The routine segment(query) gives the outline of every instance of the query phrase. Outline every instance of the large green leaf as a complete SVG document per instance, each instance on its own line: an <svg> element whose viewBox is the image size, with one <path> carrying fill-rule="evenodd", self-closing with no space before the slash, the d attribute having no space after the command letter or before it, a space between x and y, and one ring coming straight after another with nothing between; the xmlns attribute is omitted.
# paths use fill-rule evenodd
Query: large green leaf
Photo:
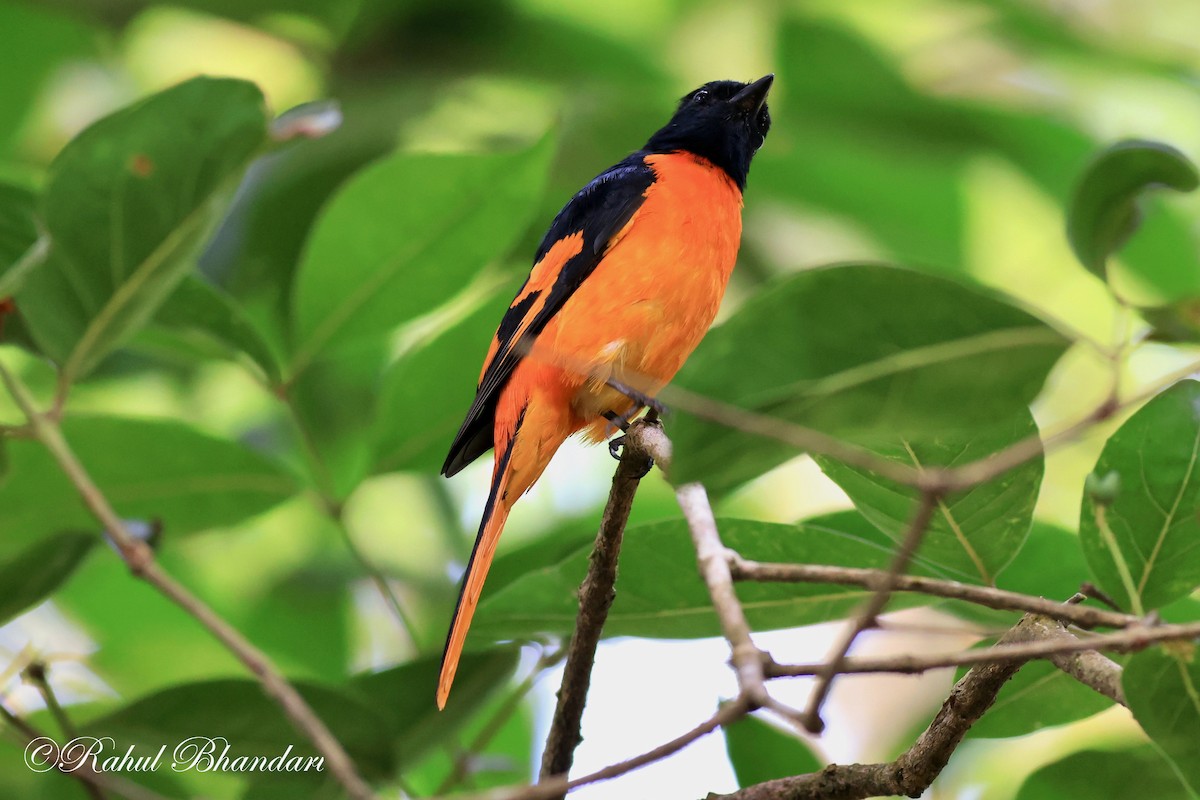
<svg viewBox="0 0 1200 800"><path fill-rule="evenodd" d="M188 275L158 310L152 325L141 332L135 344L151 350L162 349L185 357L203 358L246 359L260 369L266 381L276 383L280 378L280 360L232 296L197 275Z"/></svg>
<svg viewBox="0 0 1200 800"><path fill-rule="evenodd" d="M266 121L262 95L252 83L228 79L197 78L163 91L98 121L73 140L51 164L42 212L52 244L48 262L30 275L18 299L40 348L61 364L67 382L83 376L151 317L189 269L194 249L217 215L249 162L264 142Z"/></svg>
<svg viewBox="0 0 1200 800"><path fill-rule="evenodd" d="M237 522L263 511L293 495L296 485L294 478L275 463L237 443L210 435L176 421L98 416L72 416L63 421L64 436L103 493L123 518L160 519L170 537ZM12 474L0 487L0 526L6 534L0 544L0 552L53 530L68 528L99 529L99 524L89 515L75 489L46 450L37 441L19 440L8 443Z"/></svg>
<svg viewBox="0 0 1200 800"><path fill-rule="evenodd" d="M0 561L0 624L49 596L67 579L100 539L96 534L67 531L38 542L15 557Z"/></svg>
<svg viewBox="0 0 1200 800"><path fill-rule="evenodd" d="M1196 757L1196 748L1200 738L1200 664L1191 645L1183 645L1179 649L1153 648L1133 655L1125 666L1122 684L1131 712L1148 736L1174 764L1181 776L1195 792L1200 792L1200 761Z"/></svg>
<svg viewBox="0 0 1200 800"><path fill-rule="evenodd" d="M429 342L408 353L388 368L380 390L372 440L375 451L375 467L378 471L421 470L437 471L472 400L484 354L508 301L508 297L497 294L473 313Z"/></svg>
<svg viewBox="0 0 1200 800"><path fill-rule="evenodd" d="M360 675L352 680L350 687L364 702L368 703L382 715L398 761L404 769L413 766L432 749L448 741L485 706L489 697L509 679L518 663L519 651L512 647L491 650L484 653L466 653L461 659L452 692L445 709L440 711L436 708L435 693L440 665L440 656L424 658L377 673Z"/></svg>
<svg viewBox="0 0 1200 800"><path fill-rule="evenodd" d="M1107 262L1110 255L1120 249L1141 224L1141 212L1138 206L1139 197L1148 189L1161 186L1189 192L1200 185L1200 174L1186 156L1174 148L1158 142L1132 140L1118 143L1101 152L1086 169L1074 193L1068 213L1068 238L1081 263L1100 278L1107 278Z"/></svg>
<svg viewBox="0 0 1200 800"><path fill-rule="evenodd" d="M685 521L677 520L629 527L624 541L615 599L604 630L605 637L626 635L659 638L694 638L720 635L720 628L707 591L697 572L694 549ZM531 637L541 634L568 634L573 630L578 609L577 589L586 573L590 540L563 554L551 548L517 550L496 560L502 574L513 574L518 570L506 562L521 557L523 574L495 590L489 586L479 607L469 640L477 647L487 640ZM724 544L752 560L885 568L891 557L892 544L855 512L841 512L790 525L738 519L717 520ZM850 612L869 593L862 588L813 584L775 584L747 583L737 588L749 621L756 631L833 621ZM923 600L913 595L899 595L896 606L917 604ZM929 575L931 567L919 561L917 571ZM538 564L533 558L538 555L550 557Z"/></svg>
<svg viewBox="0 0 1200 800"><path fill-rule="evenodd" d="M477 155L395 154L360 171L338 192L320 216L308 242L296 281L293 302L295 356L292 369L300 371L325 350L369 337L381 337L401 323L426 312L458 293L484 265L506 253L519 239L537 207L553 150L553 140L548 136L531 148L514 153Z"/></svg>
<svg viewBox="0 0 1200 800"><path fill-rule="evenodd" d="M707 337L678 376L678 383L687 389L749 409L845 437L935 438L1028 416L1024 407L1038 392L1048 372L1068 344L1063 337L1032 316L987 293L916 272L876 265L846 265L803 272L767 287ZM762 473L797 453L775 440L749 436L681 412L668 422L675 445L674 477L680 481L703 480L710 491L721 492Z"/></svg>
<svg viewBox="0 0 1200 800"><path fill-rule="evenodd" d="M1066 800L1070 798L1096 797L1099 790L1106 800L1142 800L1149 797L1158 800L1191 800L1195 797L1181 782L1169 763L1151 746L1140 745L1121 750L1089 750L1073 753L1060 760L1039 768L1025 780L1015 800Z"/></svg>
<svg viewBox="0 0 1200 800"><path fill-rule="evenodd" d="M940 500L919 551L928 560L966 580L992 585L998 572L1018 553L1029 531L1044 470L1041 454L995 479ZM913 440L872 437L873 451L893 461L919 467L951 466L981 459L1038 432L1029 410L1022 408L1021 413L1007 424L978 427L969 431L949 431L944 435ZM844 489L861 512L895 541L902 540L916 505L918 491L893 483L870 471L847 466L823 455L816 458L823 471Z"/></svg>
<svg viewBox="0 0 1200 800"><path fill-rule="evenodd" d="M1105 514L1116 547L1115 552L1097 523L1095 500L1084 497L1081 513L1080 535L1084 553L1100 587L1125 608L1153 609L1190 594L1200 583L1200 496L1200 471L1196 465L1200 452L1200 382L1189 380L1180 382L1153 399L1122 425L1106 444L1093 472L1101 477L1115 471L1119 476L1119 490ZM1127 590L1124 572L1132 585L1132 592Z"/></svg>
<svg viewBox="0 0 1200 800"><path fill-rule="evenodd" d="M753 716L749 716L723 728L727 752L737 778L739 787L743 788L771 780L820 771L824 764L803 741L793 734L784 731Z"/></svg>
<svg viewBox="0 0 1200 800"><path fill-rule="evenodd" d="M183 766L204 757L195 748L205 744L194 737L219 737L213 759L221 755L226 742L229 746L228 758L263 756L272 758L285 753L305 759L316 755L312 745L284 715L277 703L265 694L260 683L249 679L221 679L172 686L141 698L120 709L88 723L83 730L89 735L111 737L119 745L118 755L132 744L152 754L166 743L169 757ZM394 766L388 731L380 714L369 704L361 702L347 692L317 684L299 683L296 688L350 755L364 775L377 778L390 775ZM319 782L324 773L314 770L311 776ZM187 740L193 740L195 746L188 748Z"/></svg>
<svg viewBox="0 0 1200 800"><path fill-rule="evenodd" d="M38 233L35 212L37 200L33 193L17 187L0 184L0 300L13 295L29 272L38 263L24 259L38 239ZM21 262L20 267L13 269Z"/></svg>

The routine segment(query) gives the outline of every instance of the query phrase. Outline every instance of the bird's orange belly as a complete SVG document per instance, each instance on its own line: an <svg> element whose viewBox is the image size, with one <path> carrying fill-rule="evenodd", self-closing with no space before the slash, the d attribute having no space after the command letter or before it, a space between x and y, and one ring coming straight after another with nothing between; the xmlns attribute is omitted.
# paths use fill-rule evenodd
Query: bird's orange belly
<svg viewBox="0 0 1200 800"><path fill-rule="evenodd" d="M625 412L631 407L627 398L604 385L610 377L652 396L668 383L703 337L717 313L736 258L741 232L741 194L725 174L707 162L688 155L673 154L647 158L659 175L642 207L597 267L546 328L534 350L543 364L551 362L581 428L595 421L606 411ZM560 325L559 320L571 320L571 325ZM602 437L603 425L593 432Z"/></svg>

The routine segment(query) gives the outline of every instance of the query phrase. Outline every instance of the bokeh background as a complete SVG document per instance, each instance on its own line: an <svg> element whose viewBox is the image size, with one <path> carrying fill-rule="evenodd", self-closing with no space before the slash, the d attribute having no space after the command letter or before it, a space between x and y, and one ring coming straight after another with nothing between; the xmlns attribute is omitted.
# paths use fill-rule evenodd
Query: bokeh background
<svg viewBox="0 0 1200 800"><path fill-rule="evenodd" d="M1077 175L1100 145L1131 136L1163 140L1200 159L1200 5L1190 0L613 0L587 3L550 0L199 0L169 4L124 0L0 1L0 181L37 188L58 149L91 121L138 98L198 74L238 76L258 83L275 114L308 102L336 99L345 120L336 133L286 150L261 167L270 178L248 189L198 266L242 299L258 321L277 318L310 224L331 194L359 167L396 149L443 152L513 149L552 135L557 149L542 207L516 248L456 301L396 335L398 352L481 302L501 303L518 285L541 233L561 204L595 173L639 146L666 119L679 95L710 79L778 75L769 101L775 125L749 176L743 249L723 315L776 275L843 260L884 260L999 288L1074 337L1106 344L1115 340L1113 301L1100 282L1076 265L1064 236L1063 209ZM330 680L437 651L484 497L490 465L480 464L449 482L420 471L374 475L348 494L342 532L312 497L299 497L245 524L171 542L161 553L166 566L272 653L292 675ZM110 559L92 558L56 599L0 629L0 689L25 711L39 708L39 697L6 668L35 653L52 661L63 696L72 704L142 694L180 681L239 674L237 665ZM582 772L662 742L709 714L717 697L735 693L722 641L606 643L577 764ZM238 365L214 361L146 370L156 353L149 342L142 352L110 366L72 396L72 408L182 419L222 435L267 442L279 411ZM836 760L887 758L931 712L953 676L942 673L923 678L860 680L834 693L832 729L815 747ZM1135 736L1121 711L1066 728L963 750L937 796L1002 798L1011 795L1021 774L1083 743ZM603 451L568 446L508 523L505 548L555 530L594 528L613 465ZM1167 251L1173 268L1117 277L1123 294L1166 301L1200 294L1195 243L1197 198L1165 195L1123 258L1148 264ZM721 512L787 522L850 504L807 458L798 458L722 500ZM735 786L718 736L672 761L579 797L698 795ZM1092 406L1108 388L1104 363L1088 345L1077 345L1057 368L1034 413L1043 431ZM537 754L557 677L551 672L501 734L482 782L521 779ZM1082 484L1110 427L1049 456L1038 518L1076 528ZM953 648L977 638L965 624L920 613L902 615L867 648ZM763 636L779 660L809 661L825 651L829 629ZM1127 381L1133 387L1177 366L1187 351L1149 345L1131 359ZM345 545L345 533L385 575L409 619L405 630ZM671 515L670 491L650 480L639 498L636 519ZM21 765L5 752L0 783L32 792ZM2 355L35 379L40 367L31 356L0 344ZM454 355L476 368L487 342L464 339ZM215 779L202 788L214 796L237 796L237 783ZM410 781L429 792L438 780L418 773Z"/></svg>

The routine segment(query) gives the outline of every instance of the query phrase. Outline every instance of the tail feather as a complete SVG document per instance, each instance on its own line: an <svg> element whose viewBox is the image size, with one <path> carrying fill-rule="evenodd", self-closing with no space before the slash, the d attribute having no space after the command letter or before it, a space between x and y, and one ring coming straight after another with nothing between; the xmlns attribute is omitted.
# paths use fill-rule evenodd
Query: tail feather
<svg viewBox="0 0 1200 800"><path fill-rule="evenodd" d="M509 473L508 468L515 440L515 435L495 467L491 488L484 512L459 593L453 618L444 649L436 696L438 709L443 709L451 688L469 629L502 531L509 514L510 507L503 497Z"/></svg>

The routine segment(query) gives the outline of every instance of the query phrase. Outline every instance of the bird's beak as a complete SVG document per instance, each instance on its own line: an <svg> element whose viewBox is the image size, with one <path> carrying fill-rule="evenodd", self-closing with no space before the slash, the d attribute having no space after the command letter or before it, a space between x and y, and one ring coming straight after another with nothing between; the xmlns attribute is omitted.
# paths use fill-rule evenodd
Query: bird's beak
<svg viewBox="0 0 1200 800"><path fill-rule="evenodd" d="M729 101L734 106L750 114L757 113L765 101L770 88L774 80L774 74L771 73L746 86Z"/></svg>

